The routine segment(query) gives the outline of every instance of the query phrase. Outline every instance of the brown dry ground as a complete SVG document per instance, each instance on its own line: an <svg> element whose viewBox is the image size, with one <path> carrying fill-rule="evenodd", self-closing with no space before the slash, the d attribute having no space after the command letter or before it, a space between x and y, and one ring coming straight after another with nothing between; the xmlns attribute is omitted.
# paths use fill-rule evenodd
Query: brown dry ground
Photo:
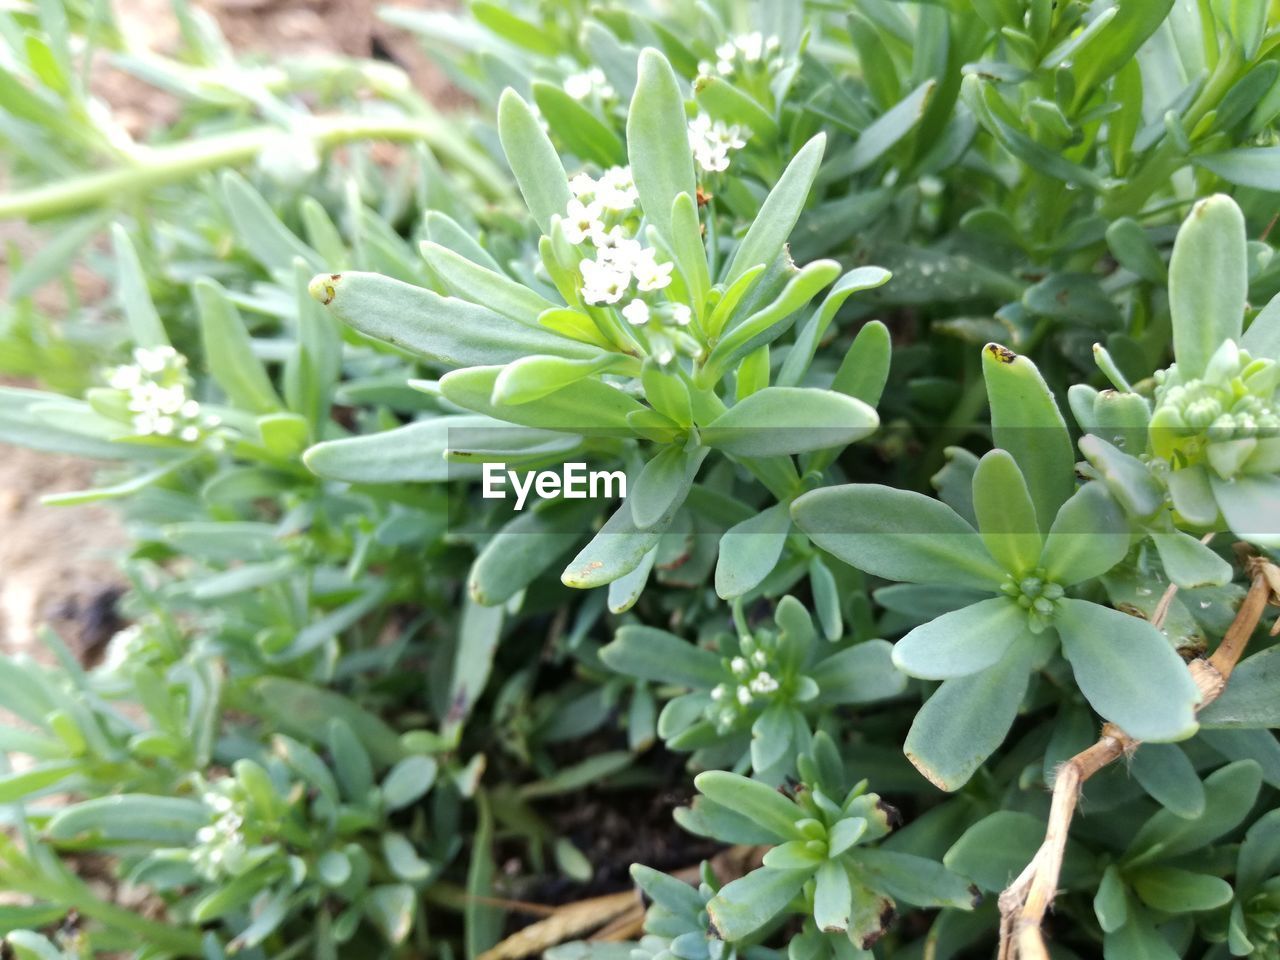
<svg viewBox="0 0 1280 960"><path fill-rule="evenodd" d="M0 445L0 651L44 656L37 634L43 623L56 628L73 649L87 653L107 639L114 627L112 605L122 585L117 562L126 539L110 507L45 507L38 502L42 494L91 487L96 467L92 463ZM333 53L368 56L376 47L408 71L418 89L438 103L456 102L441 72L426 61L411 38L396 34L375 17L376 6L388 0L195 0L217 20L233 47L249 56L266 58L286 54ZM168 119L173 105L164 97L125 76L105 76L99 92L135 133ZM173 48L178 32L167 0L115 0L122 25L139 41L160 52ZM28 256L42 240L19 224L0 224L0 292L6 288L3 246L12 242ZM90 301L104 292L97 278L76 275L80 296ZM450 0L390 0L407 8L451 6ZM49 289L41 306L56 309L58 292Z"/></svg>

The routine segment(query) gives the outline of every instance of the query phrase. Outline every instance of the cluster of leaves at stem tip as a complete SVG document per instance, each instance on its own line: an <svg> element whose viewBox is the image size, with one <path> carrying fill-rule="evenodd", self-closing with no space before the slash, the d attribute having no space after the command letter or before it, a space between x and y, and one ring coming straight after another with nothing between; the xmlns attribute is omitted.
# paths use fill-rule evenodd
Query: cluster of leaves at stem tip
<svg viewBox="0 0 1280 960"><path fill-rule="evenodd" d="M52 630L40 637L47 656L0 656L0 702L23 723L0 728L0 885L21 899L0 909L5 946L23 960L78 956L479 957L513 931L501 904L625 883L624 866L652 902L635 942L574 941L547 951L556 960L944 959L994 948L997 894L1029 864L1044 836L1054 771L1111 723L1142 743L1130 759L1091 778L1070 835L1049 934L1057 957L1276 957L1280 942L1280 753L1276 647L1261 627L1223 694L1206 706L1185 662L1220 643L1252 574L1242 555L1275 559L1280 542L1280 266L1268 238L1280 181L1280 20L1261 0L776 3L730 0L668 6L472 0L462 12L386 9L385 21L416 36L476 106L443 118L392 63L342 58L240 59L201 9L173 0L180 35L172 57L140 48L107 2L40 0L0 10L0 135L12 184L0 216L30 220L45 243L13 266L0 320L0 371L43 384L0 387L0 441L104 461L96 487L46 496L50 504L112 503L128 524L120 628L92 666ZM571 460L627 475L624 500L545 500L516 513L478 495L485 463L535 470ZM164 90L176 101L174 123L134 135L92 81L103 64ZM69 280L73 266L103 277L112 295L94 303ZM653 844L617 849L599 839L618 820ZM697 791L690 804L636 823L632 811ZM82 876L90 856L113 878L110 894Z"/></svg>

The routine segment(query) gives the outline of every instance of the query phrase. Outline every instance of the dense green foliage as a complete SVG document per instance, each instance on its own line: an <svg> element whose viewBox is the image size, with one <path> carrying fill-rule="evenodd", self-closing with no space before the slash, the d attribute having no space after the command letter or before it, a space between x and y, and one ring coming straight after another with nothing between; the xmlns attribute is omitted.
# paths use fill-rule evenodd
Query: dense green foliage
<svg viewBox="0 0 1280 960"><path fill-rule="evenodd" d="M106 2L41 0L0 10L0 135L12 184L0 212L44 230L44 246L13 270L0 320L0 371L42 380L42 388L0 387L0 441L106 460L99 488L49 498L58 505L114 501L128 524L126 620L100 664L83 666L51 632L48 660L0 656L0 704L21 722L0 728L0 886L21 900L0 907L0 928L15 956L479 957L512 930L501 902L599 893L631 865L592 860L593 837L565 815L676 796L652 825L676 859L630 869L651 903L638 942L562 944L553 958L900 960L991 955L1001 932L995 897L1030 863L1045 835L1055 770L1112 724L1143 745L1088 780L1046 930L1054 958L1280 957L1280 681L1268 614L1222 694L1208 704L1187 662L1218 647L1259 567L1280 548L1280 266L1269 241L1280 184L1280 13L1263 0L1048 0L650 3L473 0L462 14L388 9L386 19L418 36L476 103L467 115L440 117L390 64L336 59L242 63L200 11L174 0L183 42L174 58L132 48ZM135 143L90 89L90 64L106 62L176 96L179 118ZM533 471L574 462L627 478L627 496L484 498L488 464ZM674 878L717 844L761 848L742 875ZM146 909L132 910L79 877L96 854L117 884L146 890ZM109 304L80 304L67 277L77 263L111 282ZM63 279L66 309L37 305Z"/></svg>

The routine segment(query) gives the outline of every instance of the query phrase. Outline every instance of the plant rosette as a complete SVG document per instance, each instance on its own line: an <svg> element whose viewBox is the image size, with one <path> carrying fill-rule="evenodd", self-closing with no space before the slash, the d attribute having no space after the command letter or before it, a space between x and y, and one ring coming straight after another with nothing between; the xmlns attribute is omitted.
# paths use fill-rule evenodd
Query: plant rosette
<svg viewBox="0 0 1280 960"><path fill-rule="evenodd" d="M1079 589L1124 562L1132 541L1128 521L1102 483L1090 482L1075 491L1069 437L1049 390L1030 361L993 345L983 350L997 446L979 461L972 476L971 501L976 527L946 504L921 494L867 483L830 487L808 492L793 503L793 520L818 546L867 573L904 583L935 584L971 591L976 601L913 629L894 645L893 662L910 676L943 682L916 716L903 750L922 773L943 789L958 789L1002 742L1017 715L1033 673L1046 665L1058 646L1072 667L1080 691L1100 715L1141 740L1181 740L1196 732L1195 706L1200 696L1189 672L1164 635L1150 623L1067 591Z"/></svg>

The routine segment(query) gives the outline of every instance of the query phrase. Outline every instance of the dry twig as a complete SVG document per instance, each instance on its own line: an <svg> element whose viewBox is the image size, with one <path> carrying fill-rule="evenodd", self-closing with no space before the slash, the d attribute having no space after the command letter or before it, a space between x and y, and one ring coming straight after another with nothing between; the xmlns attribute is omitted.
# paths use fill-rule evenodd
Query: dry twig
<svg viewBox="0 0 1280 960"><path fill-rule="evenodd" d="M1118 758L1134 753L1141 743L1110 723L1105 725L1098 741L1060 766L1055 777L1051 807L1044 841L1030 863L999 897L1001 917L999 960L1048 960L1049 956L1040 926L1056 892L1070 826L1084 782ZM1267 602L1280 593L1280 567L1259 559L1251 559L1248 566L1253 579L1249 590L1217 649L1210 657L1193 660L1188 666L1202 696L1197 710L1202 710L1219 697L1260 620ZM1167 612L1168 603L1162 598L1161 612Z"/></svg>

